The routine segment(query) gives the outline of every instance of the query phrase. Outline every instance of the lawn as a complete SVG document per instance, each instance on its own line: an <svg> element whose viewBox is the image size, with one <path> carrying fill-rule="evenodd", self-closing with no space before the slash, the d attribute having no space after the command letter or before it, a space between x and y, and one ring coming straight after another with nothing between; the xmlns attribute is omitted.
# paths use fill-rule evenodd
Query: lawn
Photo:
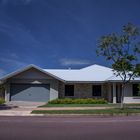
<svg viewBox="0 0 140 140"><path fill-rule="evenodd" d="M113 104L109 103L111 104L46 104L38 107L116 107L116 108L120 106L120 104ZM125 107L140 107L140 104L124 104Z"/></svg>
<svg viewBox="0 0 140 140"><path fill-rule="evenodd" d="M98 115L102 114L106 114L110 115L121 114L128 115L134 113L140 113L140 109L138 108L126 108L122 109L116 108L112 108L114 109L103 109L95 110L97 109L91 110L35 110L31 112L34 114L100 114Z"/></svg>

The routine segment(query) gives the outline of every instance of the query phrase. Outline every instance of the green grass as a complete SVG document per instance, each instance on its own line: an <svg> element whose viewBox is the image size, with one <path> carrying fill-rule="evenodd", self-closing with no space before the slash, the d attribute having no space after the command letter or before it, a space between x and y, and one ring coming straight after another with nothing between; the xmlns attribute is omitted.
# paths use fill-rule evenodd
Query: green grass
<svg viewBox="0 0 140 140"><path fill-rule="evenodd" d="M137 103L133 104L125 104L125 106L131 107L129 106L134 107L137 106L135 107L140 107L140 103Z"/></svg>
<svg viewBox="0 0 140 140"><path fill-rule="evenodd" d="M118 107L121 105L119 104L47 104L43 105L38 107ZM140 104L126 104L123 106L128 107L140 107Z"/></svg>
<svg viewBox="0 0 140 140"><path fill-rule="evenodd" d="M140 113L140 109L136 108L127 108L123 109L116 108L112 109L107 109L91 110L35 110L31 112L34 114L100 114L98 115L103 114L107 114L111 115L118 114L123 114L127 115L133 113Z"/></svg>
<svg viewBox="0 0 140 140"><path fill-rule="evenodd" d="M38 107L99 107L97 106L102 107L115 106L117 105L109 104L46 104Z"/></svg>

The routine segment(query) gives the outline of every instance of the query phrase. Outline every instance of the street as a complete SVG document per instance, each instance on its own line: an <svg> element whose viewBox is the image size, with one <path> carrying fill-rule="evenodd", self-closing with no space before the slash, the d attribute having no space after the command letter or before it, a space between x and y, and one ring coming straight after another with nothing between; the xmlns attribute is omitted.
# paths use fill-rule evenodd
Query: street
<svg viewBox="0 0 140 140"><path fill-rule="evenodd" d="M74 116L72 117L0 117L0 140L139 140L140 138L140 117L136 116L126 117L94 117L90 116L82 117Z"/></svg>

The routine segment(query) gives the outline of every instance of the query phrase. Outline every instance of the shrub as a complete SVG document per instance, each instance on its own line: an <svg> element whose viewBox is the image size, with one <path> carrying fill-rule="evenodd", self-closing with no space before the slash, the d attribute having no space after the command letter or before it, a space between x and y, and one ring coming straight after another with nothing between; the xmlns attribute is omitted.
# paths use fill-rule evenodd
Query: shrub
<svg viewBox="0 0 140 140"><path fill-rule="evenodd" d="M48 102L48 104L105 104L108 102L106 100L102 99L94 99L90 98L86 99L76 99L67 98L63 99L56 99Z"/></svg>
<svg viewBox="0 0 140 140"><path fill-rule="evenodd" d="M6 101L2 98L0 98L0 105L4 104L5 102Z"/></svg>

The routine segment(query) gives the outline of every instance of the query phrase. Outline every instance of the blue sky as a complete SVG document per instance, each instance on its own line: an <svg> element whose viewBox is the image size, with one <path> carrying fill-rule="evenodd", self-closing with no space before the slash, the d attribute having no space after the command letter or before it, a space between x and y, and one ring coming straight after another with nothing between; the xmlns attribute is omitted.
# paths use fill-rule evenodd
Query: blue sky
<svg viewBox="0 0 140 140"><path fill-rule="evenodd" d="M87 66L95 63L107 66L111 65L107 62L106 62L104 58L96 56L96 52L97 42L101 35L105 35L109 33L115 32L119 32L123 25L129 22L133 23L139 26L140 24L140 0L0 0L0 76L24 66L30 64L34 64L44 68L79 68Z"/></svg>

